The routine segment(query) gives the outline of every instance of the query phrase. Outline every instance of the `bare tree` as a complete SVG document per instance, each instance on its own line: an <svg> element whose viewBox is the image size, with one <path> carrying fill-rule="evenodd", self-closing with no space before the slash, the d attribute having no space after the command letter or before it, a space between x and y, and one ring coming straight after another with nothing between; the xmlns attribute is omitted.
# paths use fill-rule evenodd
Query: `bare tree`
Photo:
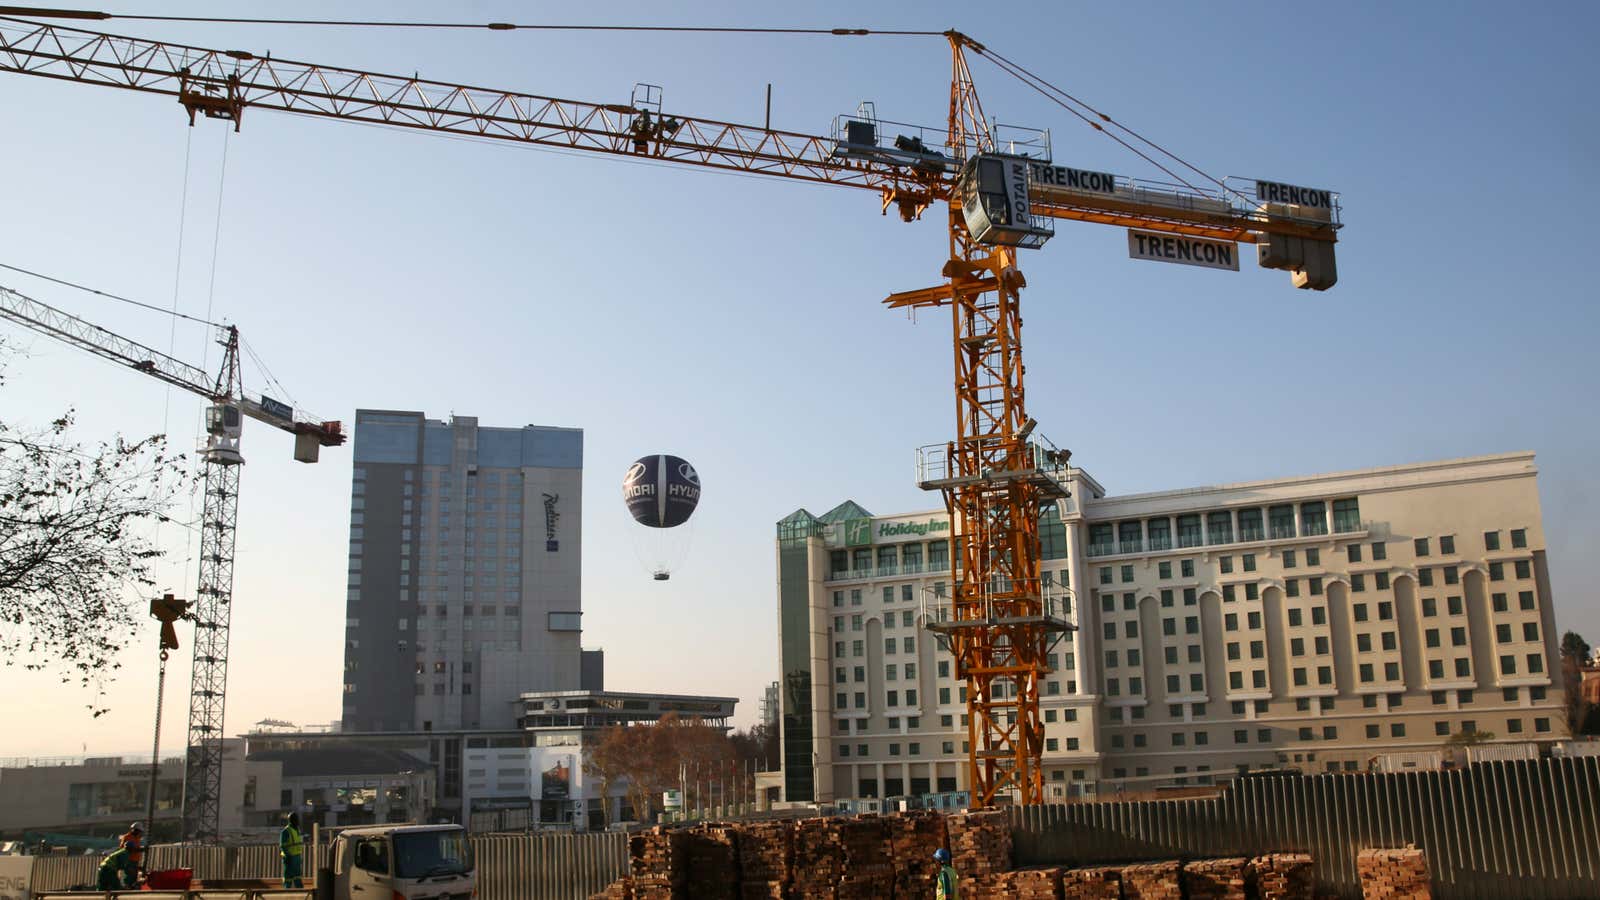
<svg viewBox="0 0 1600 900"><path fill-rule="evenodd" d="M74 412L69 410L46 427L27 428L0 421L0 655L7 665L60 673L62 681L96 685L118 668L118 653L135 637L135 596L154 587L151 568L162 553L148 535L192 480L183 473L183 456L169 454L162 435L131 442L120 437L88 448L70 438ZM106 711L90 704L96 717Z"/></svg>

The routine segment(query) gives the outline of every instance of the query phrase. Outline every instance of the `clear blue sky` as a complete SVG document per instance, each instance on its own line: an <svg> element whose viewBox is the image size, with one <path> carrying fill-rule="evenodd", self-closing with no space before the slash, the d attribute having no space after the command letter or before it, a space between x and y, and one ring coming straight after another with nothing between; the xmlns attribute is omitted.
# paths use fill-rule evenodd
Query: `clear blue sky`
<svg viewBox="0 0 1600 900"><path fill-rule="evenodd" d="M210 121L190 131L172 100L0 74L7 215L0 217L0 259L165 304L205 314L216 233L214 316L232 320L301 404L334 419L362 405L475 415L487 424L577 425L586 429L585 644L606 648L609 687L739 695L746 724L777 665L772 523L799 506L819 513L848 497L879 514L937 505L912 485L912 448L948 438L953 427L947 319L927 314L916 325L878 306L886 293L934 284L945 252L939 219L903 226L863 192L565 155L247 111L240 135ZM1559 622L1600 640L1600 604L1583 567L1598 540L1594 350L1600 327L1589 245L1600 141L1594 109L1596 9L1592 4L879 4L636 4L568 5L548 22L957 27L1061 84L1210 171L1332 188L1344 195L1339 287L1321 295L1294 291L1285 272L1224 273L1128 260L1121 229L1064 222L1048 247L1023 257L1030 412L1114 494L1523 449L1537 451ZM756 123L770 81L776 127L825 135L833 116L871 98L882 118L939 125L947 107L949 54L941 39L437 33L108 22L106 30L580 99L624 103L637 80L664 85L668 112ZM287 438L257 426L247 431L229 720L233 732L264 716L320 723L338 715L350 455L334 450L315 468L291 463ZM83 439L171 428L178 444L193 440L198 402L49 342L23 339L33 355L13 362L1 397L8 420L42 421L75 403ZM113 713L91 722L82 690L8 669L0 716L39 724L0 736L0 755L136 750L148 745L154 630L109 687ZM691 458L706 483L691 560L669 583L655 583L636 565L617 485L629 460L659 450ZM983 61L973 63L985 109L1003 122L1052 128L1057 162L1142 177L1160 174ZM529 20L531 4L144 2L112 11ZM161 347L170 338L166 320L6 274L7 283ZM166 747L181 745L188 650L168 687ZM171 586L193 587L182 531L168 529ZM200 360L205 336L188 325L176 330L178 355ZM177 244L187 174L186 242Z"/></svg>

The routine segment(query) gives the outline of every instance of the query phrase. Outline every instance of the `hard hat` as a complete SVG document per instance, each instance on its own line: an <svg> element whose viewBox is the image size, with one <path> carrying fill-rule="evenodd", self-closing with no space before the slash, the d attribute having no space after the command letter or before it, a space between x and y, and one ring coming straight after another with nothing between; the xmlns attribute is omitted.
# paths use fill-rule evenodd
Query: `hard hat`
<svg viewBox="0 0 1600 900"><path fill-rule="evenodd" d="M951 858L951 854L947 849L941 848L934 852L933 857L937 862L949 864Z"/></svg>
<svg viewBox="0 0 1600 900"><path fill-rule="evenodd" d="M136 821L130 825L129 830L133 832L141 832L142 834L143 828L142 823Z"/></svg>

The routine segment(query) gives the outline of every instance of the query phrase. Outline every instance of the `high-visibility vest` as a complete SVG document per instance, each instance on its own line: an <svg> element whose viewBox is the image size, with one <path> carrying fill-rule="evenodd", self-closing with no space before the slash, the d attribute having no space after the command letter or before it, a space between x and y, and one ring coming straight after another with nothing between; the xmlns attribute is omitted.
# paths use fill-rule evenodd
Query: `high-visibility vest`
<svg viewBox="0 0 1600 900"><path fill-rule="evenodd" d="M291 826L285 826L280 834L280 852L283 857L297 857L303 854L303 840L300 832Z"/></svg>
<svg viewBox="0 0 1600 900"><path fill-rule="evenodd" d="M937 877L936 894L936 900L958 900L958 876L953 866L945 865L940 870Z"/></svg>

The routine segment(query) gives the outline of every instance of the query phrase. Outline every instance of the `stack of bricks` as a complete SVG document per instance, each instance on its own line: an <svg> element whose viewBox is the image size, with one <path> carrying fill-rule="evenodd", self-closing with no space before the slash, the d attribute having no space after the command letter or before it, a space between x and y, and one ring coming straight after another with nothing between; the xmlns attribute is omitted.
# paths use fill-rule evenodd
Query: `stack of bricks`
<svg viewBox="0 0 1600 900"><path fill-rule="evenodd" d="M629 846L634 900L684 900L688 897L685 860L685 834L659 826L653 827L630 835Z"/></svg>
<svg viewBox="0 0 1600 900"><path fill-rule="evenodd" d="M786 888L791 880L795 846L794 839L794 822L786 820L742 825L737 832L737 850L740 866L740 900L785 900Z"/></svg>
<svg viewBox="0 0 1600 900"><path fill-rule="evenodd" d="M1370 849L1359 851L1357 858L1357 869L1362 888L1364 900L1432 900L1433 895L1424 852L1409 846L1402 849Z"/></svg>
<svg viewBox="0 0 1600 900"><path fill-rule="evenodd" d="M1114 867L1098 867L1082 869L1070 869L1062 872L1062 900L1121 900L1121 869Z"/></svg>
<svg viewBox="0 0 1600 900"><path fill-rule="evenodd" d="M1183 890L1180 881L1180 864L1176 861L1164 861L1124 866L1121 875L1124 900L1183 900Z"/></svg>
<svg viewBox="0 0 1600 900"><path fill-rule="evenodd" d="M1246 878L1253 886L1253 894L1261 900L1314 900L1315 884L1312 856L1302 853L1279 853L1256 857L1250 861Z"/></svg>
<svg viewBox="0 0 1600 900"><path fill-rule="evenodd" d="M937 811L924 810L904 813L885 819L891 856L894 866L894 897L899 898L931 898L935 896L935 880L939 866L932 858L936 850L947 846L945 817Z"/></svg>
<svg viewBox="0 0 1600 900"><path fill-rule="evenodd" d="M810 818L797 821L794 834L793 874L791 900L835 900L838 881L844 873L843 858L837 819L821 818Z"/></svg>
<svg viewBox="0 0 1600 900"><path fill-rule="evenodd" d="M1223 858L1193 861L1184 864L1181 877L1184 895L1189 900L1246 900L1246 876L1247 860L1243 858Z"/></svg>
<svg viewBox="0 0 1600 900"><path fill-rule="evenodd" d="M864 815L859 817L837 820L844 868L836 889L836 900L874 900L892 895L895 870L886 818L875 815Z"/></svg>
<svg viewBox="0 0 1600 900"><path fill-rule="evenodd" d="M706 900L739 900L740 875L735 839L738 826L723 824L702 824L689 829L683 838L684 862L687 884L692 886L694 898Z"/></svg>

